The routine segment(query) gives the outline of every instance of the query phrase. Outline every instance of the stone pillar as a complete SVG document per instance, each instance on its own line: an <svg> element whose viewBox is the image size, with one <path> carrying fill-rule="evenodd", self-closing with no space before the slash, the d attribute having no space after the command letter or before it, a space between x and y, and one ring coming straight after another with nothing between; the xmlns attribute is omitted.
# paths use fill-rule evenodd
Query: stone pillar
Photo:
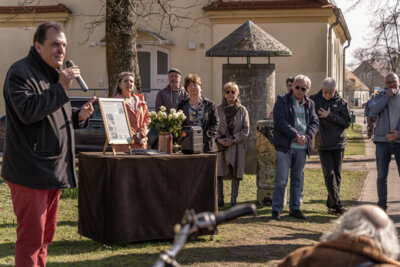
<svg viewBox="0 0 400 267"><path fill-rule="evenodd" d="M223 84L230 81L233 81L237 83L239 87L240 93L239 97L242 103L248 110L250 122L250 133L246 143L246 156L245 173L256 174L256 124L258 120L262 120L268 117L269 113L273 110L273 106L275 101L275 64L251 64L250 67L246 64L223 64ZM221 88L221 94L223 94L222 87Z"/></svg>

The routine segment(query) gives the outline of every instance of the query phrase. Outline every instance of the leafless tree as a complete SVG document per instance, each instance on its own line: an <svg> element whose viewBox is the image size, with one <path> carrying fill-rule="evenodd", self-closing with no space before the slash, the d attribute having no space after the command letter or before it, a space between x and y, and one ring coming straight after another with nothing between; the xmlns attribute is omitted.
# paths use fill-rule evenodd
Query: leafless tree
<svg viewBox="0 0 400 267"><path fill-rule="evenodd" d="M386 61L390 67L392 71L396 71L398 66L398 59L400 51L399 31L400 23L399 19L400 13L400 0L392 1L394 0L380 0L376 1L358 0L353 0L353 5L348 9L353 9L357 8L361 5L368 5L373 11L373 18L371 21L371 25L374 31L370 38L367 46L357 50L352 54L360 62L367 60L371 61L376 60Z"/></svg>
<svg viewBox="0 0 400 267"><path fill-rule="evenodd" d="M109 86L109 97L113 94L113 89L117 81L118 74L123 71L129 71L134 72L136 77L135 84L139 91L141 88L137 52L137 33L138 23L145 25L151 22L157 21L159 34L165 30L173 31L176 28L194 29L201 21L203 17L195 17L191 15L192 8L201 8L211 0L199 1L188 0L184 1L179 6L177 1L171 0L106 0L106 14L105 19L106 35L107 67ZM90 33L94 26L102 25L102 18L92 20L87 27Z"/></svg>
<svg viewBox="0 0 400 267"><path fill-rule="evenodd" d="M111 96L117 81L117 77L120 72L127 71L134 72L136 76L135 84L140 92L141 88L137 52L137 39L138 35L137 31L139 23L143 28L151 24L154 28L154 22L158 22L158 33L165 31L172 31L177 28L183 28L193 31L203 23L204 16L195 17L192 13L194 8L201 8L214 1L212 0L186 0L182 1L170 0L97 0L100 7L96 14L76 14L80 16L88 16L88 21L85 27L87 31L87 35L85 39L80 42L82 45L88 42L95 29L99 27L105 27L106 38L106 49L107 67L109 91L108 95ZM39 6L42 5L41 0L16 0L18 6L25 7ZM13 14L6 20L11 20L19 14ZM29 9L34 13L35 9Z"/></svg>

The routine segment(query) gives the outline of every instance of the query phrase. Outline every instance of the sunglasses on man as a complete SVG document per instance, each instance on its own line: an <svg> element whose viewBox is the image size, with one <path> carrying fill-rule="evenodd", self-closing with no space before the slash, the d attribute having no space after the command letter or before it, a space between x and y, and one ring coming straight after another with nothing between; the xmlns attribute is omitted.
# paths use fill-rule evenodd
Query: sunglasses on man
<svg viewBox="0 0 400 267"><path fill-rule="evenodd" d="M296 91L297 90L300 90L300 88L303 92L307 90L307 88L298 86L295 86Z"/></svg>

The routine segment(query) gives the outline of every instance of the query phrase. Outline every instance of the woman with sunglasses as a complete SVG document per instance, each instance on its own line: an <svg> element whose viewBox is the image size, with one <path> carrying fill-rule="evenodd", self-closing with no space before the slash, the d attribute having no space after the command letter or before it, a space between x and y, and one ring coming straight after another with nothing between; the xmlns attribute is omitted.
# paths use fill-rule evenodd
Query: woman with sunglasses
<svg viewBox="0 0 400 267"><path fill-rule="evenodd" d="M186 121L184 121L183 125L196 126L201 126L203 133L203 152L214 152L215 149L214 138L217 132L219 122L214 102L207 98L202 95L202 85L201 80L199 76L195 74L188 74L184 82L184 86L189 96L189 98L181 101L178 105L177 109L182 110L186 117Z"/></svg>
<svg viewBox="0 0 400 267"><path fill-rule="evenodd" d="M249 118L247 110L241 103L238 97L239 93L239 89L237 84L233 82L228 82L223 86L224 96L221 104L217 108L220 122L216 139L218 150L218 206L224 206L223 183L223 179L228 179L232 180L231 191L231 206L235 206L238 194L239 184L243 177L245 161L245 141L249 133Z"/></svg>

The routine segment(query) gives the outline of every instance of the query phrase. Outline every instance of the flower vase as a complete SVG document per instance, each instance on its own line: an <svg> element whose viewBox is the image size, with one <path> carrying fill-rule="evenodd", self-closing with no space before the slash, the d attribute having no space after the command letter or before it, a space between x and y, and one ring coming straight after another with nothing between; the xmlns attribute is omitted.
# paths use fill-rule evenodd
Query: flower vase
<svg viewBox="0 0 400 267"><path fill-rule="evenodd" d="M173 138L171 133L167 132L160 132L159 135L158 143L158 147L159 151L166 152L164 153L172 154L173 142Z"/></svg>

